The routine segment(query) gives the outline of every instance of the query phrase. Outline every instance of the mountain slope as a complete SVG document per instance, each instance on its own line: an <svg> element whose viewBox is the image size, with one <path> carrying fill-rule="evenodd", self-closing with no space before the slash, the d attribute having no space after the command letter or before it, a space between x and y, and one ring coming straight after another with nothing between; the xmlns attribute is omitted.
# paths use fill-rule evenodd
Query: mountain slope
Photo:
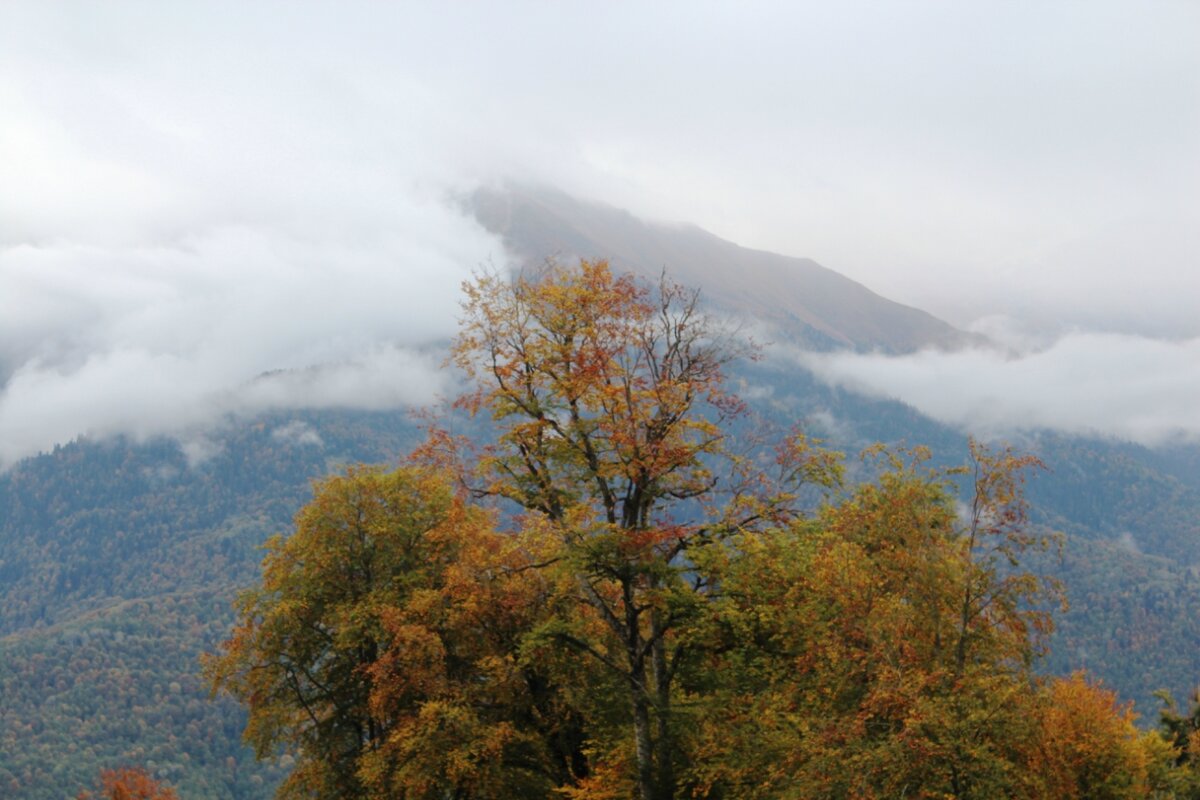
<svg viewBox="0 0 1200 800"><path fill-rule="evenodd" d="M392 461L412 447L418 434L403 412L334 412L271 415L208 432L208 459L189 462L176 441L78 441L21 462L0 477L0 795L10 800L59 800L90 785L100 769L140 763L177 788L183 798L265 800L286 771L287 758L260 764L240 738L246 714L231 698L212 698L200 674L200 654L213 651L229 634L236 592L257 580L261 543L271 534L289 529L292 516L310 495L309 483L349 463Z"/></svg>
<svg viewBox="0 0 1200 800"><path fill-rule="evenodd" d="M645 222L622 210L578 200L555 190L508 187L503 189L479 189L466 203L484 227L502 237L507 247L523 262L536 264L548 257L607 258L616 269L634 271L654 280L665 270L675 281L702 288L705 299L723 310L752 317L771 326L771 337L782 337L793 343L823 350L841 348L902 354L929 347L951 349L982 341L924 312L883 298L867 288L810 260L744 248L691 225L664 225Z"/></svg>

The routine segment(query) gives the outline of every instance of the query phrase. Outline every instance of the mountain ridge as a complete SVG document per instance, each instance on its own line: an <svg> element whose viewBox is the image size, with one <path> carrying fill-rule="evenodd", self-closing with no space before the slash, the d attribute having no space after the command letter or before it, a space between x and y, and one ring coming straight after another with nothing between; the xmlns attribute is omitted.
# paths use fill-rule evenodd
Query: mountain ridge
<svg viewBox="0 0 1200 800"><path fill-rule="evenodd" d="M848 349L903 354L929 348L948 350L987 343L982 336L964 332L924 311L889 300L866 287L810 259L792 257L740 246L692 224L670 225L645 221L626 211L610 206L581 200L554 189L510 184L497 188L480 188L464 199L464 205L486 230L500 237L511 254L523 265L535 264L549 257L607 258L617 270L630 270L654 281L664 272L685 285L702 287L704 298L723 310L752 317L769 325L773 336L781 336L789 343L820 350Z"/></svg>

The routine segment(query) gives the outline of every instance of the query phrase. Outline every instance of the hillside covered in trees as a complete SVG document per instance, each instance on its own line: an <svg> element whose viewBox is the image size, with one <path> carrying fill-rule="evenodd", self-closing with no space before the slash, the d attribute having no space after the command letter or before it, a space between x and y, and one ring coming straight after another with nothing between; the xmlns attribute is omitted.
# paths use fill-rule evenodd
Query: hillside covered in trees
<svg viewBox="0 0 1200 800"><path fill-rule="evenodd" d="M505 642L476 641L455 670L391 699L390 726L439 684L454 703L472 705L472 685L454 684L482 663L546 661L544 708L504 706L534 727L507 729L501 716L484 720L498 739L462 756L466 777L491 746L567 747L567 772L548 779L598 792L647 780L719 796L752 796L746 776L763 774L763 797L785 791L769 762L819 783L835 752L858 752L857 767L883 781L905 760L892 737L917 714L967 713L947 707L950 600L973 579L994 587L1026 573L1062 577L1072 608L1060 614L1046 659L1022 615L1049 607L1015 605L1003 650L981 650L992 679L1024 688L1023 724L1035 726L1086 707L1106 720L1108 743L1128 767L1128 791L1186 778L1165 768L1169 753L1131 727L1123 702L1137 698L1143 732L1157 721L1159 687L1185 699L1200 667L1193 610L1198 590L1186 556L1200 506L1189 452L1042 435L1024 443L1049 469L1028 476L1029 534L1065 531L1062 553L1029 551L1013 574L966 558L952 498L970 499L977 487L952 469L971 458L967 438L898 404L828 387L786 361L741 361L739 341L703 335L694 347L725 346L696 391L647 398L639 425L654 419L654 403L687 402L704 411L681 416L692 450L662 449L695 462L685 481L660 485L642 520L625 518L626 493L605 497L555 426L572 420L559 395L583 377L542 375L543 419L491 388L464 401L476 417L447 416L445 434L425 449L419 472L358 471L320 485L316 502L296 523L301 532L333 487L420 479L447 505L426 511L436 517L462 505L456 486L469 485L496 508L460 507L487 553L444 542L449 559L412 578L427 593L464 592L496 565L539 583L533 609L521 586L471 589L513 593ZM309 482L359 462L397 464L425 436L403 414L326 412L235 419L186 450L173 441L75 443L26 461L0 478L5 513L0 519L0 688L0 787L13 797L62 797L89 785L99 770L136 762L189 797L267 797L305 756L294 730L259 725L256 740L270 757L260 763L239 740L247 716L229 697L211 700L198 661L228 637L237 591L260 580L261 542L293 527L292 515L312 494ZM631 674L603 661L623 632L551 569L528 570L516 559L555 545L554 527L599 524L579 507L622 530L664 526L680 555L664 560L654 536L639 545L658 555L629 575L670 585L636 588L634 606L674 609L684 615L667 632L642 634L648 654L682 652L666 689L673 722L658 730L656 697L644 714L652 776L641 775ZM787 486L774 458L813 456L793 434L798 420L805 431L852 455L821 473L803 490ZM541 560L618 572L628 553L619 536L599 533ZM987 745L988 775L1042 769L1051 754L1009 749L1000 733L967 727L957 731ZM903 528L869 521L888 502L912 505L924 551L872 539ZM860 631L864 609L839 609L851 586L877 585L901 617L874 616L881 628ZM408 594L375 598L436 635L443 650L473 621L423 618ZM853 455L876 442L891 443L891 454L927 443L934 458L920 467ZM458 351L484 387L498 375L470 358L496 334L465 328ZM537 445L568 483L545 487L523 460ZM602 439L616 482L627 432L579 428ZM882 687L874 667L897 658L916 683ZM646 302L645 285L607 274L620 290L611 302ZM855 674L849 663L864 669L850 694L822 697L824 681ZM508 289L485 281L467 305L482 314ZM851 583L835 596L804 578L823 569ZM819 639L807 677L784 674ZM712 321L675 287L669 296L698 321ZM1038 674L1068 675L1082 666L1106 688L1078 679L1042 680ZM385 658L392 633L378 640L375 663L419 675ZM827 738L794 739L820 718ZM571 320L568 284L555 323ZM280 565L288 545L277 539L267 556ZM947 779L922 771L908 776L914 785ZM774 604L790 611L761 619L756 609ZM890 706L863 713L887 688ZM923 770L945 760L936 748L927 752ZM358 686L358 699L370 707L374 686ZM738 585L741 601L710 589ZM931 617L905 616L916 599ZM430 751L420 756L428 769L443 769ZM537 724L563 734L550 745ZM241 601L242 622L254 619L248 599ZM621 363L634 374L647 366L636 359ZM717 510L733 508L746 519L722 518ZM1041 741L1030 727L1020 734L1026 744ZM222 685L237 688L230 662ZM525 528L532 514L553 524ZM918 650L888 652L901 639ZM659 308L659 325L680 321ZM445 573L462 556L464 575ZM716 759L722 740L738 747ZM608 312L627 326L638 316ZM565 267L560 281L581 280Z"/></svg>

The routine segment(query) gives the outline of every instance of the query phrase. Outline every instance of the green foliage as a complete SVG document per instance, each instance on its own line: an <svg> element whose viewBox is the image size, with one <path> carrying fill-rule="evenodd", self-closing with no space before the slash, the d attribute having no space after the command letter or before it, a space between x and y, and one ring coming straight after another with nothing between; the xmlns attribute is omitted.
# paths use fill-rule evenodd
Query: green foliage
<svg viewBox="0 0 1200 800"><path fill-rule="evenodd" d="M278 762L256 764L251 753L237 744L246 716L230 699L214 703L198 673L197 658L227 636L231 596L216 591L134 600L76 621L0 642L0 784L0 795L17 798L61 798L89 785L99 769L139 763L180 789L185 797L266 797L286 771Z"/></svg>

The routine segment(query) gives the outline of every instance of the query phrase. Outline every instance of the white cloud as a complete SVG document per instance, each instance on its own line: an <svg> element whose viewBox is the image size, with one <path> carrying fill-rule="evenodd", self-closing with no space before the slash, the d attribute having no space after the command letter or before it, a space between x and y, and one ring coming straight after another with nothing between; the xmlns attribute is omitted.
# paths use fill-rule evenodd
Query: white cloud
<svg viewBox="0 0 1200 800"><path fill-rule="evenodd" d="M1114 436L1152 445L1176 439L1200 440L1200 352L1200 339L1172 341L1117 334L1071 333L1043 349L1012 356L998 350L967 350L953 353L927 351L905 357L847 354L803 354L800 360L825 381L871 394L895 398L938 420L985 436L1047 428L1077 434Z"/></svg>
<svg viewBox="0 0 1200 800"><path fill-rule="evenodd" d="M395 408L428 402L447 387L437 359L424 350L454 332L460 282L483 263L503 261L502 246L455 206L451 195L469 183L440 135L460 110L442 109L421 82L338 66L339 59L309 58L272 41L251 47L265 19L228 32L206 13L113 5L111 16L84 8L77 19L15 6L0 12L24 34L0 23L0 219L0 440L0 466L80 435L190 435L231 415L275 408ZM330 43L311 29L300 37L314 48Z"/></svg>
<svg viewBox="0 0 1200 800"><path fill-rule="evenodd" d="M459 281L480 263L504 258L499 245L444 201L448 194L503 175L552 183L657 217L690 220L743 243L816 258L886 294L965 322L987 312L1013 311L1113 328L1197 331L1200 111L1186 101L1200 86L1195 7L1162 2L1147 8L1100 0L1087 13L1001 3L961 6L931 0L888 11L873 4L618 4L597 8L524 3L462 7L445 4L140 3L0 5L0 417L0 465L83 433L145 435L207 424L225 414L289 404L377 408L424 402L445 379L421 348L453 332Z"/></svg>
<svg viewBox="0 0 1200 800"><path fill-rule="evenodd" d="M423 354L422 347L453 333L459 283L496 245L449 210L416 217L411 224L430 223L430 230L410 230L369 246L343 241L296 242L289 230L213 230L171 246L23 245L0 251L0 366L5 377L0 394L0 466L81 434L146 436L211 424L231 413L288 407L396 408L428 402L446 388L438 357ZM457 241L437 242L438 231L457 226Z"/></svg>
<svg viewBox="0 0 1200 800"><path fill-rule="evenodd" d="M271 435L272 439L297 445L307 445L319 447L323 447L323 439L311 425L300 420L294 420L272 430Z"/></svg>
<svg viewBox="0 0 1200 800"><path fill-rule="evenodd" d="M189 467L194 468L202 465L222 452L223 444L214 441L202 433L192 433L180 436L179 441L181 450Z"/></svg>

